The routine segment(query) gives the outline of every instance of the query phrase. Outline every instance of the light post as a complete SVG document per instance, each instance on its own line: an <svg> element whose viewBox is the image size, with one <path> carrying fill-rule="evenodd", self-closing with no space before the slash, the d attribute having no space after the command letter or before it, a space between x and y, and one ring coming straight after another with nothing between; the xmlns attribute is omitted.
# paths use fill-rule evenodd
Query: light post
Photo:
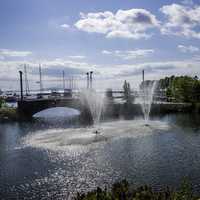
<svg viewBox="0 0 200 200"><path fill-rule="evenodd" d="M90 71L90 87L92 90L92 77L93 71Z"/></svg>
<svg viewBox="0 0 200 200"><path fill-rule="evenodd" d="M87 89L89 89L89 72L86 73L87 77Z"/></svg>
<svg viewBox="0 0 200 200"><path fill-rule="evenodd" d="M20 77L20 86L21 98L21 102L23 99L23 77L22 79L23 72L21 71L19 71Z"/></svg>

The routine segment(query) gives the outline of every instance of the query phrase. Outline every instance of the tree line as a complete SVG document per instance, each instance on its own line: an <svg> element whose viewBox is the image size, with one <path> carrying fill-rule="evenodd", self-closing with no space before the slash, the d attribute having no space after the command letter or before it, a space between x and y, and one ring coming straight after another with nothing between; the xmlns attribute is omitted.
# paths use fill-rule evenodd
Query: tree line
<svg viewBox="0 0 200 200"><path fill-rule="evenodd" d="M200 81L197 76L193 77L187 76L172 76L170 77L166 77L162 79L159 80L159 85L158 83L159 88L157 89L164 91L165 94L169 101L176 102L184 102L195 103L200 102Z"/></svg>

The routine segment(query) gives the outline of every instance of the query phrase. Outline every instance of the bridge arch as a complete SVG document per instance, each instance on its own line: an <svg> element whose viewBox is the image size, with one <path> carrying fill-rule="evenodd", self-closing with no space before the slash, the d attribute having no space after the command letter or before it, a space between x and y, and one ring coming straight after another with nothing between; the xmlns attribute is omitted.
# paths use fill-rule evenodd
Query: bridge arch
<svg viewBox="0 0 200 200"><path fill-rule="evenodd" d="M35 114L49 108L60 107L66 107L78 110L81 112L82 112L82 108L81 103L78 99L69 98L61 99L57 99L53 98L55 99L40 99L28 100L18 101L18 109L19 115L23 118L32 118L34 114Z"/></svg>
<svg viewBox="0 0 200 200"><path fill-rule="evenodd" d="M48 108L34 114L33 117L35 118L52 119L65 118L69 119L80 115L81 114L79 110L73 108L65 107L51 107L53 108Z"/></svg>

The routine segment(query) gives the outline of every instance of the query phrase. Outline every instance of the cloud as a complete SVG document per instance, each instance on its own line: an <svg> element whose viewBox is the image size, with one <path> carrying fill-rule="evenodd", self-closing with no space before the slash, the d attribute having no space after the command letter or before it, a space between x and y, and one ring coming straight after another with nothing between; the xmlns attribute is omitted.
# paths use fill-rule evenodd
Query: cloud
<svg viewBox="0 0 200 200"><path fill-rule="evenodd" d="M175 61L155 62L151 62L143 63L139 64L125 67L118 73L118 76L130 77L131 76L136 76L141 75L143 69L145 72L147 78L150 76L157 80L158 79L161 77L171 75L192 75L190 76L198 75L199 77L200 73L199 66L200 62L199 61L191 60L184 60L182 61L179 60Z"/></svg>
<svg viewBox="0 0 200 200"><path fill-rule="evenodd" d="M150 12L144 9L131 9L129 10L119 10L115 13L113 13L109 11L93 13L89 13L87 14L81 13L81 19L75 23L75 27L80 30L90 33L99 33L104 35L108 38L129 38L134 39L147 38L151 37L151 34L147 33L148 30L159 26L159 22L154 15Z"/></svg>
<svg viewBox="0 0 200 200"><path fill-rule="evenodd" d="M85 77L85 73L90 70L94 70L95 65L94 64L91 68L91 65L85 62L78 62L73 60L65 59L47 59L41 61L42 71L42 76L44 87L51 87L49 86L56 87L56 86L63 87L61 86L62 80L62 72L64 69L66 77L71 76L79 77L80 78ZM35 83L39 81L39 65L38 61L31 60L16 61L0 60L0 81L1 89L11 89L18 90L19 88L19 70L24 70L24 63L28 64L27 65L28 79L30 84L30 88L33 89L37 89L39 84Z"/></svg>
<svg viewBox="0 0 200 200"><path fill-rule="evenodd" d="M144 68L145 72L145 78L158 79L161 77L174 74L177 75L200 75L200 68L199 70L200 60L196 56L195 58L188 60L167 61L138 63L120 64L98 64L72 60L68 59L47 59L41 61L42 69L42 76L44 87L62 87L62 72L64 69L66 77L73 76L80 79L80 87L85 87L86 83L86 77L85 73L90 70L94 71L94 82L96 88L104 89L111 86L121 88L122 83L125 79L129 80L135 85L141 81L141 73ZM29 66L27 67L29 84L31 89L38 89L39 87L37 83L36 83L39 79L39 63L36 61L12 61L0 60L0 80L1 88L14 89L19 89L19 70L23 70L23 64L25 63ZM107 81L110 84L106 85ZM116 83L119 79L120 81Z"/></svg>
<svg viewBox="0 0 200 200"><path fill-rule="evenodd" d="M104 50L103 49L102 54L108 55L111 55L113 53L111 51Z"/></svg>
<svg viewBox="0 0 200 200"><path fill-rule="evenodd" d="M71 26L67 24L63 24L59 26L64 29L69 29L70 27Z"/></svg>
<svg viewBox="0 0 200 200"><path fill-rule="evenodd" d="M190 46L178 45L177 47L181 52L186 53L194 53L199 51L199 48L191 45Z"/></svg>
<svg viewBox="0 0 200 200"><path fill-rule="evenodd" d="M6 57L24 57L28 56L32 54L32 52L28 51L17 51L6 49L0 49L0 55L1 59L4 59Z"/></svg>
<svg viewBox="0 0 200 200"><path fill-rule="evenodd" d="M175 4L170 4L172 5L167 5L163 6L160 10L166 17L167 19L161 29L162 34L169 34L173 35L182 36L189 38L195 38L200 39L200 32L197 30L200 25L200 6L194 5L194 6Z"/></svg>
<svg viewBox="0 0 200 200"><path fill-rule="evenodd" d="M69 56L69 58L74 59L85 59L86 57L87 56L79 55L75 55L73 56Z"/></svg>
<svg viewBox="0 0 200 200"><path fill-rule="evenodd" d="M120 51L119 50L111 51L104 50L103 49L102 54L115 56L121 58L125 60L129 60L134 59L146 57L154 53L154 50L152 49L136 49L136 50Z"/></svg>

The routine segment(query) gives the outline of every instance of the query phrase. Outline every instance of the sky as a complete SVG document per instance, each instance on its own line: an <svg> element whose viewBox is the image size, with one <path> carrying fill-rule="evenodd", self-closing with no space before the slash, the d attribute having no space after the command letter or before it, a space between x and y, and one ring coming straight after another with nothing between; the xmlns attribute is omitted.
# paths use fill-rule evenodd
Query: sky
<svg viewBox="0 0 200 200"><path fill-rule="evenodd" d="M62 87L62 72L64 69L66 77L73 77L79 81L78 87L82 88L86 87L86 72L90 71L94 71L94 86L99 89L106 88L121 88L124 80L128 80L131 84L132 88L136 88L141 80L143 68L145 71L145 79L159 79L166 76L175 75L183 75L200 76L200 0L176 0L178 1L166 0L74 0L0 0L0 89L19 89L19 70L24 70L24 63L27 67L28 77L30 88L34 89L38 87L39 73L38 67L40 63L42 67L42 75L44 87Z"/></svg>

